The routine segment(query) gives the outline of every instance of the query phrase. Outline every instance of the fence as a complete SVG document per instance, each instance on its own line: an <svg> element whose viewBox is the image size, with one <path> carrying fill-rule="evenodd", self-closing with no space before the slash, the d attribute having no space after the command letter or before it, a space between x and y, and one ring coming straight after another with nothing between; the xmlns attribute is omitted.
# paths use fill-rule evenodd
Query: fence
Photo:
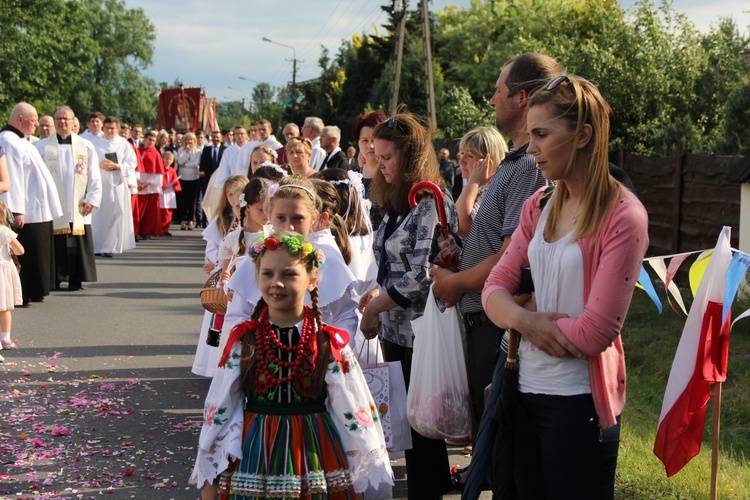
<svg viewBox="0 0 750 500"><path fill-rule="evenodd" d="M728 175L742 165L743 157L704 155L685 153L679 151L674 157L663 158L648 157L620 152L615 162L627 171L649 216L650 255L661 255L709 248L713 248L722 226L732 226L732 247L738 248L740 213L740 184L728 181Z"/></svg>

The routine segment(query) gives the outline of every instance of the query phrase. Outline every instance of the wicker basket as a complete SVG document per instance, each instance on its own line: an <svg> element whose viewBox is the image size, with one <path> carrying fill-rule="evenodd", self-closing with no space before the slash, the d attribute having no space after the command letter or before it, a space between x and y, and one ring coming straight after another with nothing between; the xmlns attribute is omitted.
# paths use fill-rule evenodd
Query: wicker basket
<svg viewBox="0 0 750 500"><path fill-rule="evenodd" d="M223 315L226 313L228 299L222 287L219 282L221 275L221 269L218 269L215 273L211 274L206 282L200 292L201 304L206 310L214 314Z"/></svg>

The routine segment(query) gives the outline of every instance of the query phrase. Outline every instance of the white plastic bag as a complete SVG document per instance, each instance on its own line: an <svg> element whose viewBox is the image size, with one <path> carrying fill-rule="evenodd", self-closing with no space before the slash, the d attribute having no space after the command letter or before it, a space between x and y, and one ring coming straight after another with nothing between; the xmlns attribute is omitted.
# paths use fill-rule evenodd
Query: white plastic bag
<svg viewBox="0 0 750 500"><path fill-rule="evenodd" d="M459 438L468 435L471 429L470 400L467 374L460 329L460 316L456 307L446 308L444 312L440 311L431 288L426 304L423 316L412 322L414 334L413 355L410 381L407 399L407 417L412 428L421 435L432 439Z"/></svg>

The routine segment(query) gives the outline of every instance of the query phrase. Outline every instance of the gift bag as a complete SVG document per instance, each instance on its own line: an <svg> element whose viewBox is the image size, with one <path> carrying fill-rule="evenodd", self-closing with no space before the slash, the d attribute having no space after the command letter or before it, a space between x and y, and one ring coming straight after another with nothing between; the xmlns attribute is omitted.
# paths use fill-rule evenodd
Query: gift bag
<svg viewBox="0 0 750 500"><path fill-rule="evenodd" d="M466 367L460 330L460 318L456 307L447 308L441 313L431 288L423 316L412 322L414 337L410 386L407 401L407 414L410 425L417 432L426 437L435 439L458 438L468 435L471 430L470 400Z"/></svg>
<svg viewBox="0 0 750 500"><path fill-rule="evenodd" d="M400 361L394 362L376 362L372 364L361 364L362 371L371 394L380 414L380 421L388 451L392 452L408 450L412 448L411 430L406 413L406 402L407 398L404 379Z"/></svg>

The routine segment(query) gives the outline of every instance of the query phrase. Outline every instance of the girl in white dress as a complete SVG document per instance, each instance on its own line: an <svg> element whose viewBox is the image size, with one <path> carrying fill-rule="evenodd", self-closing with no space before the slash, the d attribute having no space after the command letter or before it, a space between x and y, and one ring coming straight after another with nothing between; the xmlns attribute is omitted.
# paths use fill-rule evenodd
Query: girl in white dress
<svg viewBox="0 0 750 500"><path fill-rule="evenodd" d="M238 213L234 212L234 207L240 204L233 194L237 188L242 189L249 182L245 175L229 176L223 186L224 197L220 201L216 215L202 233L203 238L206 242L205 258L203 267L206 274L210 275L220 263L219 256L219 248L226 235L238 227L239 223ZM215 369L216 347L209 346L206 342L209 330L215 322L216 316L206 310L201 327L196 353L191 372L197 375L207 377L212 377Z"/></svg>
<svg viewBox="0 0 750 500"><path fill-rule="evenodd" d="M16 234L9 228L6 215L7 209L5 202L0 198L0 331L0 349L12 349L14 345L11 339L11 312L15 306L22 304L22 290L19 275L11 256L11 252L16 255L21 255L25 252L23 246L18 242ZM5 360L0 354L0 363Z"/></svg>

